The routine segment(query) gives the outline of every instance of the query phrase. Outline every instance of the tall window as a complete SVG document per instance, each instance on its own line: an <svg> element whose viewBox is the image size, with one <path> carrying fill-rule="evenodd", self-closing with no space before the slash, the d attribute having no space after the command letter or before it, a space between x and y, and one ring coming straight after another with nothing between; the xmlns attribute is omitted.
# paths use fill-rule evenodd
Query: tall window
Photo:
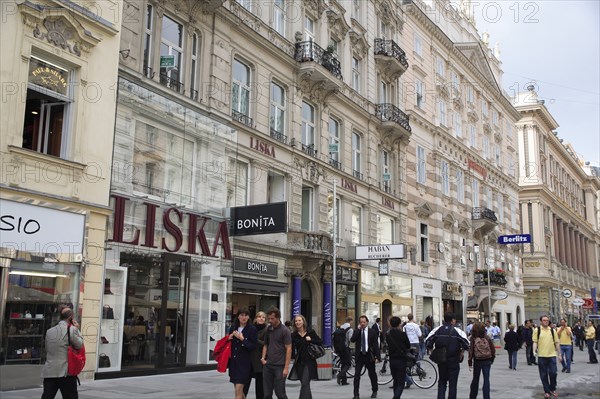
<svg viewBox="0 0 600 399"><path fill-rule="evenodd" d="M493 210L493 193L491 187L487 186L485 187L486 201L486 207L491 210L492 208Z"/></svg>
<svg viewBox="0 0 600 399"><path fill-rule="evenodd" d="M472 180L472 201L473 207L480 207L479 194L479 185L478 181L474 177Z"/></svg>
<svg viewBox="0 0 600 399"><path fill-rule="evenodd" d="M315 111L313 106L303 101L302 106L302 138L301 136L302 143L306 146L314 146L315 140Z"/></svg>
<svg viewBox="0 0 600 399"><path fill-rule="evenodd" d="M449 165L447 161L442 159L441 164L442 188L442 191L443 195L449 195L450 191L449 167Z"/></svg>
<svg viewBox="0 0 600 399"><path fill-rule="evenodd" d="M446 105L444 101L440 99L438 103L438 112L440 126L441 125L447 126L446 119Z"/></svg>
<svg viewBox="0 0 600 399"><path fill-rule="evenodd" d="M152 162L149 162L145 164L145 185L148 193L153 194L155 194L154 188L157 188L155 187L156 181L156 164Z"/></svg>
<svg viewBox="0 0 600 399"><path fill-rule="evenodd" d="M454 130L456 137L461 138L462 136L462 117L460 113L458 112L454 112Z"/></svg>
<svg viewBox="0 0 600 399"><path fill-rule="evenodd" d="M277 84L272 81L271 88L271 115L270 128L276 132L281 134L285 134L285 115L286 111L285 92L284 88Z"/></svg>
<svg viewBox="0 0 600 399"><path fill-rule="evenodd" d="M497 204L498 202L498 219L500 223L504 223L504 196L502 193L498 193Z"/></svg>
<svg viewBox="0 0 600 399"><path fill-rule="evenodd" d="M501 152L501 147L500 145L496 145L495 148L495 165L498 167L502 167Z"/></svg>
<svg viewBox="0 0 600 399"><path fill-rule="evenodd" d="M423 104L425 103L424 90L423 83L421 80L417 79L415 81L416 105L417 107L422 108L423 108Z"/></svg>
<svg viewBox="0 0 600 399"><path fill-rule="evenodd" d="M273 4L274 4L273 28L281 35L285 37L285 31L286 9L285 0L274 0Z"/></svg>
<svg viewBox="0 0 600 399"><path fill-rule="evenodd" d="M384 81L380 81L379 90L379 103L381 104L388 103L388 86Z"/></svg>
<svg viewBox="0 0 600 399"><path fill-rule="evenodd" d="M42 153L63 158L67 158L69 151L72 105L74 97L71 72L63 67L45 60L31 56L29 62L27 94L21 147Z"/></svg>
<svg viewBox="0 0 600 399"><path fill-rule="evenodd" d="M285 177L282 175L274 172L269 170L267 177L267 203L274 203L281 202L285 201Z"/></svg>
<svg viewBox="0 0 600 399"><path fill-rule="evenodd" d="M445 62L442 58L438 56L436 59L436 73L442 77L446 76L445 75Z"/></svg>
<svg viewBox="0 0 600 399"><path fill-rule="evenodd" d="M454 92L451 94L455 95L459 90L459 78L457 74L453 71L451 73L451 80L452 88Z"/></svg>
<svg viewBox="0 0 600 399"><path fill-rule="evenodd" d="M360 22L361 13L360 12L360 4L361 0L352 0L351 17L355 19L356 21Z"/></svg>
<svg viewBox="0 0 600 399"><path fill-rule="evenodd" d="M422 57L422 40L420 36L415 33L414 36L414 51L418 56Z"/></svg>
<svg viewBox="0 0 600 399"><path fill-rule="evenodd" d="M464 203L465 196L464 183L464 174L462 170L461 169L457 169L456 173L457 193L457 198L460 203Z"/></svg>
<svg viewBox="0 0 600 399"><path fill-rule="evenodd" d="M183 38L183 26L172 19L168 15L163 15L162 22L162 31L160 51L160 56L173 56L174 62L174 66L164 67L160 67L161 83L180 92L183 88L181 81L182 72Z"/></svg>
<svg viewBox="0 0 600 399"><path fill-rule="evenodd" d="M308 231L312 231L313 227L313 188L305 186L302 189L302 198L301 221L301 229Z"/></svg>
<svg viewBox="0 0 600 399"><path fill-rule="evenodd" d="M192 36L192 51L191 62L190 79L191 97L196 100L198 99L198 92L196 88L197 73L198 61L198 36L195 32Z"/></svg>
<svg viewBox="0 0 600 399"><path fill-rule="evenodd" d="M513 177L515 176L515 163L512 155L508 155L508 174Z"/></svg>
<svg viewBox="0 0 600 399"><path fill-rule="evenodd" d="M152 42L153 18L153 6L149 4L147 6L145 30L144 39L144 49L143 60L144 74L148 77L152 78L151 65L151 54Z"/></svg>
<svg viewBox="0 0 600 399"><path fill-rule="evenodd" d="M488 105L486 100L484 99L482 99L482 115L485 117L489 116L488 115Z"/></svg>
<svg viewBox="0 0 600 399"><path fill-rule="evenodd" d="M340 234L340 230L339 228L340 224L341 204L339 198L335 198L335 202L336 206L335 205L336 215L335 221L336 237L336 242L339 243L341 239ZM333 239L333 227L334 219L333 215L334 207L332 203L328 208L328 224L329 232ZM328 194L332 196L332 193Z"/></svg>
<svg viewBox="0 0 600 399"><path fill-rule="evenodd" d="M307 41L315 41L314 26L314 20L309 17L305 17L304 24L304 40Z"/></svg>
<svg viewBox="0 0 600 399"><path fill-rule="evenodd" d="M384 20L380 20L380 35L382 39L391 39L391 33L388 24L383 21Z"/></svg>
<svg viewBox="0 0 600 399"><path fill-rule="evenodd" d="M355 91L360 92L360 62L356 57L352 57L352 87Z"/></svg>
<svg viewBox="0 0 600 399"><path fill-rule="evenodd" d="M511 226L513 229L517 229L517 222L516 213L517 211L515 202L511 201L510 204L511 222Z"/></svg>
<svg viewBox="0 0 600 399"><path fill-rule="evenodd" d="M249 108L250 98L250 67L236 59L234 59L233 71L232 94L232 110L244 115L249 116L250 112Z"/></svg>
<svg viewBox="0 0 600 399"><path fill-rule="evenodd" d="M499 126L499 120L498 113L494 108L492 111L492 121L493 125L498 126Z"/></svg>
<svg viewBox="0 0 600 399"><path fill-rule="evenodd" d="M385 192L390 193L391 191L391 176L390 169L391 171L390 164L390 153L385 150L381 150L381 163L382 183L382 187Z"/></svg>
<svg viewBox="0 0 600 399"><path fill-rule="evenodd" d="M489 140L488 136L484 135L483 138L483 157L484 159L488 159L489 155Z"/></svg>
<svg viewBox="0 0 600 399"><path fill-rule="evenodd" d="M426 183L426 167L425 150L423 147L419 146L417 148L417 182L422 184Z"/></svg>
<svg viewBox="0 0 600 399"><path fill-rule="evenodd" d="M428 262L429 258L428 253L429 249L428 240L428 225L423 223L420 223L420 261L423 262Z"/></svg>
<svg viewBox="0 0 600 399"><path fill-rule="evenodd" d="M385 215L377 214L377 244L394 244L395 240L394 220L392 218Z"/></svg>
<svg viewBox="0 0 600 399"><path fill-rule="evenodd" d="M248 183L248 164L230 157L229 162L229 171L232 172L227 174L227 207L243 206L247 205Z"/></svg>
<svg viewBox="0 0 600 399"><path fill-rule="evenodd" d="M356 178L361 178L361 136L356 132L352 132L352 163L353 173Z"/></svg>
<svg viewBox="0 0 600 399"><path fill-rule="evenodd" d="M340 146L340 126L339 122L335 119L330 117L329 122L328 128L329 132L329 151L330 159L336 162L339 162Z"/></svg>
<svg viewBox="0 0 600 399"><path fill-rule="evenodd" d="M475 148L476 146L476 130L474 125L470 123L469 127L469 131L470 147Z"/></svg>
<svg viewBox="0 0 600 399"><path fill-rule="evenodd" d="M357 245L361 245L362 229L362 206L356 204L352 204L351 228L351 240L352 244Z"/></svg>
<svg viewBox="0 0 600 399"><path fill-rule="evenodd" d="M473 87L469 85L468 87L467 85L467 103L472 104L474 101L474 91Z"/></svg>

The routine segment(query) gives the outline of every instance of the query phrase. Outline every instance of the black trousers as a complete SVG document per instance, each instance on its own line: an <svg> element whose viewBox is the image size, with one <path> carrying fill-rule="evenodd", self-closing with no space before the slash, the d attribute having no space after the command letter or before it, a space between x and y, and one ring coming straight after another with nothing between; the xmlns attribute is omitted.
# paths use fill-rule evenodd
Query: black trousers
<svg viewBox="0 0 600 399"><path fill-rule="evenodd" d="M363 366L367 369L373 393L378 392L377 375L375 369L375 361L369 353L364 355L359 352L357 352L355 356L355 362L354 391L354 396L359 395L361 373Z"/></svg>
<svg viewBox="0 0 600 399"><path fill-rule="evenodd" d="M54 399L58 391L60 390L63 399L78 399L77 382L77 377L71 376L66 377L56 378L45 378L43 381L43 390L42 399Z"/></svg>
<svg viewBox="0 0 600 399"><path fill-rule="evenodd" d="M340 353L338 353L338 355L340 359L341 368L338 375L340 382L345 383L347 382L347 371L350 369L351 365L351 354L348 348L346 350Z"/></svg>
<svg viewBox="0 0 600 399"><path fill-rule="evenodd" d="M245 397L246 395L247 397L252 380L253 379L254 379L255 383L255 388L256 398L261 399L264 397L263 382L263 376L262 371L259 373L254 373L253 378L244 385L243 392Z"/></svg>

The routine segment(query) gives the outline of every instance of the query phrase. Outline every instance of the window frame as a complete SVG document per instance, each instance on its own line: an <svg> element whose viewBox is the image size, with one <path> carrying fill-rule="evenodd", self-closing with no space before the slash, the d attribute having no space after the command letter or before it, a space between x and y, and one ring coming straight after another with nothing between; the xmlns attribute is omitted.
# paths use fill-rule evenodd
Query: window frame
<svg viewBox="0 0 600 399"><path fill-rule="evenodd" d="M302 209L301 218L301 224L300 228L305 231L312 231L314 228L314 187L302 185L302 192L301 211ZM305 199L309 200L306 206L305 204Z"/></svg>
<svg viewBox="0 0 600 399"><path fill-rule="evenodd" d="M165 69L167 73L164 73L168 79L177 82L182 86L184 82L180 79L184 76L185 70L184 66L185 54L185 28L183 24L179 23L176 19L165 13L162 17L161 21L162 25L160 35L161 39L160 42L161 50L163 45L167 46L169 51L167 55L174 55L173 52L179 52L179 57L178 61L176 55L176 61L175 68ZM180 27L180 38L181 44L173 43L165 38L163 35L165 27L165 19L168 19ZM177 69L177 80L173 76L173 71ZM159 56L162 55L162 49L159 53ZM162 68L160 68L160 73L163 74Z"/></svg>
<svg viewBox="0 0 600 399"><path fill-rule="evenodd" d="M286 133L286 116L287 112L286 93L286 88L274 81L271 81L270 121L270 128L276 132L285 135ZM281 91L281 99L282 103L277 103L274 98L275 98L274 89L278 87ZM282 131L277 130L276 126L280 117L281 119L280 123ZM279 116L278 111L283 115Z"/></svg>
<svg viewBox="0 0 600 399"><path fill-rule="evenodd" d="M429 263L429 237L428 224L420 222L419 225L419 244L420 252L419 261L423 263Z"/></svg>
<svg viewBox="0 0 600 399"><path fill-rule="evenodd" d="M472 204L473 208L476 208L480 207L479 186L479 181L475 178L472 179L471 190Z"/></svg>
<svg viewBox="0 0 600 399"><path fill-rule="evenodd" d="M385 149L381 149L381 175L382 189L387 193L391 193L392 189L392 183L393 179L391 169L392 171L392 167L391 152ZM384 178L384 174L390 174L390 179L386 181Z"/></svg>
<svg viewBox="0 0 600 399"><path fill-rule="evenodd" d="M426 155L425 148L421 146L417 146L416 151L417 149L417 183L426 184L427 179L426 174Z"/></svg>
<svg viewBox="0 0 600 399"><path fill-rule="evenodd" d="M282 36L286 38L286 7L285 0L273 0L273 29Z"/></svg>
<svg viewBox="0 0 600 399"><path fill-rule="evenodd" d="M306 146L315 146L316 130L316 108L311 104L304 100L302 101L301 126L301 143ZM305 120L305 105L311 110L312 116L312 120ZM310 136L309 134L309 130L310 128Z"/></svg>
<svg viewBox="0 0 600 399"><path fill-rule="evenodd" d="M356 178L355 172L362 174L362 164L361 166L362 161L361 157L362 145L362 137L360 133L356 131L352 131L352 165L353 174Z"/></svg>
<svg viewBox="0 0 600 399"><path fill-rule="evenodd" d="M363 221L364 217L363 216L364 209L362 205L357 203L352 203L351 218L351 243L355 245L361 245L362 241ZM355 213L356 209L358 212L358 225L359 226L355 227Z"/></svg>
<svg viewBox="0 0 600 399"><path fill-rule="evenodd" d="M360 93L361 89L360 78L360 61L361 60L354 56L352 58L352 87L356 92Z"/></svg>
<svg viewBox="0 0 600 399"><path fill-rule="evenodd" d="M232 75L231 108L232 110L248 117L250 117L251 111L250 101L252 93L251 89L252 75L252 70L249 64L246 63L237 58L234 58L234 64L232 68ZM244 67L247 71L247 75L248 83L246 84L237 79L235 75L236 63ZM242 90L245 90L247 93L247 109L246 113L241 109L242 105ZM238 86L237 95L238 93L238 98L234 99L235 91L234 86Z"/></svg>
<svg viewBox="0 0 600 399"><path fill-rule="evenodd" d="M417 78L415 80L415 105L419 108L423 109L423 105L425 104L424 87L424 82Z"/></svg>
<svg viewBox="0 0 600 399"><path fill-rule="evenodd" d="M449 196L450 192L450 186L449 165L448 161L447 161L443 159L441 161L440 168L442 180L441 182L442 194L446 196Z"/></svg>
<svg viewBox="0 0 600 399"><path fill-rule="evenodd" d="M153 77L151 72L153 63L152 62L153 33L155 21L154 14L154 8L152 4L147 4L146 13L146 20L144 34L144 49L142 65L144 75L149 78Z"/></svg>
<svg viewBox="0 0 600 399"><path fill-rule="evenodd" d="M414 35L414 41L413 39L414 45L414 53L420 57L422 58L422 39L420 35L415 32Z"/></svg>
<svg viewBox="0 0 600 399"><path fill-rule="evenodd" d="M377 213L376 238L378 244L394 244L396 239L395 225L395 221L393 217L381 213ZM383 223L386 223L389 222L389 232L390 238L389 242L386 242L383 232ZM386 220L385 222L381 219L385 218Z"/></svg>
<svg viewBox="0 0 600 399"><path fill-rule="evenodd" d="M459 203L464 204L465 200L465 192L464 177L464 173L462 169L458 168L457 168L456 172L457 188L457 198L459 202Z"/></svg>
<svg viewBox="0 0 600 399"><path fill-rule="evenodd" d="M440 125L447 126L446 103L441 98L438 102L439 122Z"/></svg>
<svg viewBox="0 0 600 399"><path fill-rule="evenodd" d="M340 135L341 128L340 130L341 123L336 117L330 116L328 124L329 143L338 145L338 152L332 152L328 151L330 159L336 162L339 162L341 150ZM332 126L335 126L335 130L334 128L332 132Z"/></svg>

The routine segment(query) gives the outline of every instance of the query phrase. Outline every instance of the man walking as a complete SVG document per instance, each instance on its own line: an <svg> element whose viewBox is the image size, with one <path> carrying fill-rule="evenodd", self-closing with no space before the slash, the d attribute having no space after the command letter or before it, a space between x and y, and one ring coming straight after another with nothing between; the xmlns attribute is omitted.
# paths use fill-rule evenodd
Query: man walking
<svg viewBox="0 0 600 399"><path fill-rule="evenodd" d="M522 342L526 345L526 357L528 366L533 364L537 365L534 355L533 348L533 335L532 320L526 320L524 329L523 330Z"/></svg>
<svg viewBox="0 0 600 399"><path fill-rule="evenodd" d="M411 350L416 354L420 354L419 345L419 340L422 335L422 332L420 328L413 320L413 313L407 314L408 320L404 327L404 331L408 337L410 344ZM406 375L406 388L408 388L413 384L411 377L408 375Z"/></svg>
<svg viewBox="0 0 600 399"><path fill-rule="evenodd" d="M287 399L285 387L285 382L288 375L292 349L291 334L288 328L281 323L281 313L279 309L275 308L271 308L267 314L269 325L265 338L265 343L263 347L261 361L263 365L263 379L264 399L272 399L274 390L278 399Z"/></svg>
<svg viewBox="0 0 600 399"><path fill-rule="evenodd" d="M582 327L580 322L578 320L572 330L573 334L576 339L576 346L579 347L580 351L583 351L583 347L585 343L585 332L583 327Z"/></svg>
<svg viewBox="0 0 600 399"><path fill-rule="evenodd" d="M340 329L343 334L343 346L341 341L339 346L335 344L337 340L334 336L334 349L339 357L341 366L340 370L337 376L337 383L340 385L348 385L347 378L347 372L351 366L351 353L349 345L353 332L351 325L353 321L353 317L348 317L345 319L345 323L340 326Z"/></svg>
<svg viewBox="0 0 600 399"><path fill-rule="evenodd" d="M464 351L469 349L469 342L465 333L460 329L455 327L456 319L454 313L446 313L444 317L444 323L440 326L431 331L426 340L426 345L428 349L446 348L446 361L438 364L439 373L438 392L437 399L445 399L446 389L448 384L448 399L457 399L457 383L460 370L460 363L463 359Z"/></svg>
<svg viewBox="0 0 600 399"><path fill-rule="evenodd" d="M363 315L359 317L359 323L351 338L351 342L356 343L355 352L355 362L354 393L353 399L360 399L359 393L361 373L363 366L367 368L372 389L372 393L371 398L376 398L378 389L377 379L377 375L375 371L375 363L381 361L380 352L380 348L378 342L378 333L373 329L368 327L368 320L367 316Z"/></svg>
<svg viewBox="0 0 600 399"><path fill-rule="evenodd" d="M538 368L545 394L544 398L559 397L556 391L557 371L557 355L560 362L561 360L559 341L555 330L550 327L550 318L545 315L540 317L540 326L533 331L533 351L538 354Z"/></svg>
<svg viewBox="0 0 600 399"><path fill-rule="evenodd" d="M70 345L79 350L83 344L83 339L80 334L79 329L79 324L73 319L74 314L72 309L66 307L61 310L59 323L46 332L45 341L47 355L45 363L42 370L43 384L43 390L42 399L54 399L59 389L64 399L78 399L77 382L77 376L68 376L68 355L69 339ZM69 328L69 337L66 335Z"/></svg>
<svg viewBox="0 0 600 399"><path fill-rule="evenodd" d="M572 331L570 327L568 327L565 319L560 319L560 326L557 331L559 339L560 345L560 352L562 359L562 372L570 373L571 369L572 343Z"/></svg>

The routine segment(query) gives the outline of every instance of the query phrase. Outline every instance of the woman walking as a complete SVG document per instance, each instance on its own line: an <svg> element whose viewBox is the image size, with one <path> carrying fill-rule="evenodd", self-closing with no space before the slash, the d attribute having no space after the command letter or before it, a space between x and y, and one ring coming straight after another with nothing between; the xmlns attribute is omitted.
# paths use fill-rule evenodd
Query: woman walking
<svg viewBox="0 0 600 399"><path fill-rule="evenodd" d="M318 336L314 330L308 328L305 317L301 315L297 315L293 320L294 328L292 335L292 353L295 354L294 359L295 359L293 367L290 373L290 379L297 379L301 381L301 387L299 399L312 399L312 395L310 387L310 381L318 379L316 360L311 358L308 353L308 348L309 344L322 345L322 339Z"/></svg>
<svg viewBox="0 0 600 399"><path fill-rule="evenodd" d="M257 330L257 348L250 353L253 370L253 377L255 381L255 388L256 398L260 399L264 398L262 364L260 360L262 353L262 349L264 345L264 341L267 330L266 317L266 312L260 311L255 314L254 325ZM247 396L251 384L251 380L244 385L243 394Z"/></svg>
<svg viewBox="0 0 600 399"><path fill-rule="evenodd" d="M389 321L390 328L386 334L386 341L388 349L388 354L390 361L390 369L393 379L393 399L400 399L403 393L406 377L407 355L411 349L411 345L407 335L400 327L401 321L399 317L393 316Z"/></svg>
<svg viewBox="0 0 600 399"><path fill-rule="evenodd" d="M473 378L470 387L470 394L469 399L476 399L479 388L479 378L482 371L483 373L483 399L490 399L490 372L491 366L495 358L495 347L491 339L486 334L485 326L480 322L476 322L471 331L471 339L469 349L468 363L470 370L473 370Z"/></svg>
<svg viewBox="0 0 600 399"><path fill-rule="evenodd" d="M229 332L229 340L231 340L231 356L228 364L230 380L234 385L235 393L235 399L245 399L245 395L243 391L245 384L251 380L253 369L250 353L257 347L257 330L255 326L249 323L249 310L240 308L237 319Z"/></svg>
<svg viewBox="0 0 600 399"><path fill-rule="evenodd" d="M595 337L596 333L593 322L589 319L587 327L585 330L585 334L586 344L588 348L589 360L588 364L594 364L598 363L598 359L594 350Z"/></svg>
<svg viewBox="0 0 600 399"><path fill-rule="evenodd" d="M509 330L504 337L505 345L504 349L508 351L509 363L509 368L515 370L516 370L517 360L517 352L521 346L520 339L518 335L515 331L515 327L514 323L509 325Z"/></svg>

